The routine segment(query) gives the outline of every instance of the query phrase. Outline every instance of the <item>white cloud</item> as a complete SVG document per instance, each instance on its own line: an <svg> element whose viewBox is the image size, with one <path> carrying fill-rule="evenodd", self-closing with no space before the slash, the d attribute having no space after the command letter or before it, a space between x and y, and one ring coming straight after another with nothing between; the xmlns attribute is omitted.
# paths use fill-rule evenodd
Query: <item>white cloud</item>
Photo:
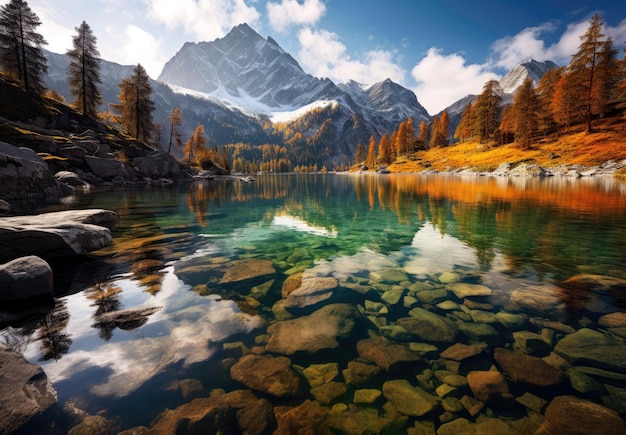
<svg viewBox="0 0 626 435"><path fill-rule="evenodd" d="M487 70L483 65L472 64L466 65L464 58L458 54L442 55L438 48L430 48L425 57L417 63L411 72L412 77L417 81L418 85L413 89L420 103L432 114L437 113L467 95L480 93L484 84L489 80L494 79L499 80L500 76Z"/></svg>
<svg viewBox="0 0 626 435"><path fill-rule="evenodd" d="M281 3L267 3L267 10L270 26L277 31L282 32L294 25L310 25L314 24L323 16L326 11L326 7L323 1L319 0L304 0L302 4L297 0L282 0Z"/></svg>
<svg viewBox="0 0 626 435"><path fill-rule="evenodd" d="M149 18L154 21L165 25L168 30L176 30L180 29L184 32L191 35L200 40L209 41L222 36L235 26L244 22L250 24L255 22L259 19L260 15L256 8L247 6L244 0L214 0L208 1L186 0L142 0L147 10Z"/></svg>
<svg viewBox="0 0 626 435"><path fill-rule="evenodd" d="M299 61L312 75L319 77L327 77L337 82L343 82L351 79L364 84L371 84L389 78L395 82L404 83L405 71L394 59L395 53L383 50L374 50L366 52L363 60L350 59L346 46L341 43L337 34L325 30L315 31L309 28L304 28L297 34L301 47L298 55Z"/></svg>
<svg viewBox="0 0 626 435"><path fill-rule="evenodd" d="M127 25L124 29L121 34L112 34L113 30L109 28L109 37L106 44L98 47L102 58L125 65L135 65L139 62L145 68L150 77L155 78L159 75L166 60L161 50L161 41L153 35L137 26L133 25Z"/></svg>
<svg viewBox="0 0 626 435"><path fill-rule="evenodd" d="M589 28L589 19L580 22L570 23L557 41L550 45L546 45L545 38L546 34L555 30L555 26L551 23L545 23L535 27L526 28L514 36L507 36L496 41L492 46L492 54L489 62L494 66L509 70L526 60L530 58L541 61L551 60L561 65L567 65L572 57L578 50L581 42L581 38ZM621 48L626 40L626 18L614 27L605 25L604 34L612 38L616 47Z"/></svg>

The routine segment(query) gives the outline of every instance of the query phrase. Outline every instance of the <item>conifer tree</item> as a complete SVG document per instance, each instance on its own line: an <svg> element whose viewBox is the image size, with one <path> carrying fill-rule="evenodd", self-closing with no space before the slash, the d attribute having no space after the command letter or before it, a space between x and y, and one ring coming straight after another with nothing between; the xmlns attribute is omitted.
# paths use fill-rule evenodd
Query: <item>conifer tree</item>
<svg viewBox="0 0 626 435"><path fill-rule="evenodd" d="M431 130L430 147L433 148L438 146L438 141L437 143L438 138L439 124L439 116L435 115L432 120L431 126Z"/></svg>
<svg viewBox="0 0 626 435"><path fill-rule="evenodd" d="M461 119L454 133L454 138L458 139L462 142L472 139L475 120L474 117L474 106L471 100L464 107L462 112Z"/></svg>
<svg viewBox="0 0 626 435"><path fill-rule="evenodd" d="M135 137L140 140L148 141L151 135L153 128L153 121L152 114L155 109L155 105L152 99L152 88L149 82L149 78L144 68L138 63L131 76L122 80L118 86L121 92L118 96L120 103L111 106L118 114L117 121L127 133Z"/></svg>
<svg viewBox="0 0 626 435"><path fill-rule="evenodd" d="M572 80L570 74L563 74L557 82L550 106L555 120L558 123L568 128L572 123L580 118L580 100L573 90L574 86L571 82Z"/></svg>
<svg viewBox="0 0 626 435"><path fill-rule="evenodd" d="M182 141L181 134L179 128L182 124L182 110L177 107L173 109L172 113L169 118L170 122L170 133L168 147L168 151L171 155L171 151L173 140L175 148L182 149Z"/></svg>
<svg viewBox="0 0 626 435"><path fill-rule="evenodd" d="M622 60L618 62L618 79L616 88L617 98L621 101L626 99L626 47L624 47L624 54Z"/></svg>
<svg viewBox="0 0 626 435"><path fill-rule="evenodd" d="M41 96L44 92L43 77L48 70L47 61L42 47L48 43L36 30L41 23L36 14L31 10L26 1L20 0L11 0L0 8L0 62L5 72L19 81L24 90Z"/></svg>
<svg viewBox="0 0 626 435"><path fill-rule="evenodd" d="M365 157L365 153L363 143L359 142L356 149L355 154L354 165L359 165L364 161Z"/></svg>
<svg viewBox="0 0 626 435"><path fill-rule="evenodd" d="M389 137L385 132L381 138L379 143L378 158L378 162L383 165L390 164L391 162L389 151Z"/></svg>
<svg viewBox="0 0 626 435"><path fill-rule="evenodd" d="M487 141L494 132L497 125L501 101L502 101L502 90L497 80L489 80L484 86L481 94L477 98L474 104L474 135L478 137L481 142Z"/></svg>
<svg viewBox="0 0 626 435"><path fill-rule="evenodd" d="M201 154L206 153L206 143L207 141L204 135L205 131L203 125L198 125L191 136L186 143L184 151L185 156L188 160L188 164L191 165L193 161L201 156Z"/></svg>
<svg viewBox="0 0 626 435"><path fill-rule="evenodd" d="M418 141L425 150L428 146L430 141L430 135L431 137L429 124L424 120L422 120L420 124L420 129L418 137Z"/></svg>
<svg viewBox="0 0 626 435"><path fill-rule="evenodd" d="M581 43L578 50L573 56L566 73L569 77L568 81L570 86L567 92L572 92L575 98L570 99L577 102L576 107L584 121L588 132L592 131L592 117L598 114L602 115L608 102L612 85L612 80L617 72L615 60L616 54L610 38L606 39L603 33L603 19L598 13L590 19L588 31L581 38Z"/></svg>
<svg viewBox="0 0 626 435"><path fill-rule="evenodd" d="M71 94L76 98L75 105L84 115L95 119L97 115L97 108L102 102L102 97L99 86L101 85L99 52L96 47L97 38L93 34L89 25L84 20L81 25L75 29L77 33L73 38L73 49L67 51L67 55L69 59L69 69L68 80Z"/></svg>
<svg viewBox="0 0 626 435"><path fill-rule="evenodd" d="M366 166L367 164L368 168L373 169L376 163L376 143L375 139L372 135L370 138L367 155L366 162Z"/></svg>
<svg viewBox="0 0 626 435"><path fill-rule="evenodd" d="M564 72L564 68L561 67L549 69L542 77L537 86L536 91L538 98L538 111L539 131L546 133L550 133L554 131L557 125L551 105L556 91L557 85Z"/></svg>
<svg viewBox="0 0 626 435"><path fill-rule="evenodd" d="M520 148L524 150L529 149L532 142L532 139L538 128L538 99L534 89L532 78L527 77L517 90L514 99L511 110L514 121L514 127L515 141Z"/></svg>

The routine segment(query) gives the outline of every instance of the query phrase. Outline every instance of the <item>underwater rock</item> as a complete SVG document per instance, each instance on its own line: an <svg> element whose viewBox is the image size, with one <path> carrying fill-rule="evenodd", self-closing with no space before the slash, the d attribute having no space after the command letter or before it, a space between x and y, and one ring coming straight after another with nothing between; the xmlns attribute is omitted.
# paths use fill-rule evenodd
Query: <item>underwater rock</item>
<svg viewBox="0 0 626 435"><path fill-rule="evenodd" d="M341 372L346 382L353 385L362 385L367 383L381 371L381 368L376 365L368 364L358 361L349 361L346 369Z"/></svg>
<svg viewBox="0 0 626 435"><path fill-rule="evenodd" d="M21 427L32 418L42 413L58 401L56 392L43 370L39 367L26 361L20 353L10 350L0 346L0 392L0 433L11 433Z"/></svg>
<svg viewBox="0 0 626 435"><path fill-rule="evenodd" d="M626 372L626 348L616 340L606 335L601 332L586 328L583 328L572 334L566 336L557 343L555 347L555 352L570 362L576 365L589 365L603 369L620 373Z"/></svg>
<svg viewBox="0 0 626 435"><path fill-rule="evenodd" d="M272 395L281 398L298 396L300 392L300 379L291 366L291 361L285 357L274 357L250 354L240 359L236 364L231 367L230 372L232 378L251 389Z"/></svg>
<svg viewBox="0 0 626 435"><path fill-rule="evenodd" d="M435 342L452 343L456 341L457 331L452 322L436 314L421 308L413 308L408 314L412 317L398 319L397 323L415 336L424 341Z"/></svg>
<svg viewBox="0 0 626 435"><path fill-rule="evenodd" d="M468 345L461 343L456 343L444 350L441 354L442 358L450 359L456 361L462 361L469 358L482 354L484 352L484 348L482 346L474 345Z"/></svg>
<svg viewBox="0 0 626 435"><path fill-rule="evenodd" d="M584 435L603 434L622 435L626 434L626 426L624 421L617 412L604 406L579 398L572 396L558 396L551 401L546 410L543 423L536 435L577 434L586 434ZM576 419L571 417L576 415Z"/></svg>
<svg viewBox="0 0 626 435"><path fill-rule="evenodd" d="M288 310L300 309L308 307L315 306L328 300L333 296L334 291L337 287L338 283L336 279L331 277L316 277L304 279L299 287L290 293L284 301L283 307Z"/></svg>
<svg viewBox="0 0 626 435"><path fill-rule="evenodd" d="M312 395L316 398L316 400L323 404L327 404L340 397L347 392L347 384L340 382L333 381L313 388L310 391Z"/></svg>
<svg viewBox="0 0 626 435"><path fill-rule="evenodd" d="M384 397L393 404L399 412L405 415L419 417L429 413L440 406L440 400L435 396L418 387L414 387L405 379L387 381L383 385L382 390Z"/></svg>
<svg viewBox="0 0 626 435"><path fill-rule="evenodd" d="M220 281L220 284L230 284L243 281L255 279L275 274L276 272L272 264L271 260L249 259L244 259L240 260L235 260L227 264L226 272Z"/></svg>
<svg viewBox="0 0 626 435"><path fill-rule="evenodd" d="M542 286L532 286L522 287L511 292L511 301L521 307L536 313L555 317L560 320L564 319L566 316L565 304L559 296L557 287L550 285L544 285Z"/></svg>
<svg viewBox="0 0 626 435"><path fill-rule="evenodd" d="M309 315L288 320L280 321L272 324L268 327L267 331L270 336L266 346L268 351L286 355L291 355L297 352L304 352L308 354L312 354L324 349L336 349L339 345L339 340L349 337L360 314L356 308L347 304L332 304L323 307Z"/></svg>
<svg viewBox="0 0 626 435"><path fill-rule="evenodd" d="M329 409L320 405L318 402L307 400L297 406L276 406L274 410L278 428L274 433L276 435L290 435L299 433L308 434L330 435L333 433L328 427Z"/></svg>
<svg viewBox="0 0 626 435"><path fill-rule="evenodd" d="M486 296L490 296L492 294L492 290L486 286L478 284L474 284L457 282L458 283L453 283L447 284L446 288L454 293L457 298L462 299L466 297Z"/></svg>
<svg viewBox="0 0 626 435"><path fill-rule="evenodd" d="M361 357L376 364L376 365L389 372L392 372L400 369L408 364L412 364L422 360L421 356L416 352L412 351L406 346L394 343L381 337L360 340L357 344L357 351Z"/></svg>
<svg viewBox="0 0 626 435"><path fill-rule="evenodd" d="M494 358L503 370L514 382L527 387L545 387L557 385L563 380L563 372L557 368L536 357L517 352L513 352L504 348L496 348L494 352Z"/></svg>
<svg viewBox="0 0 626 435"><path fill-rule="evenodd" d="M514 399L509 390L508 384L504 375L497 371L473 371L468 374L467 378L469 386L475 398L486 404L497 407L503 407L507 408L513 405Z"/></svg>
<svg viewBox="0 0 626 435"><path fill-rule="evenodd" d="M317 387L330 382L334 380L338 376L339 372L338 363L334 362L333 363L319 364L312 364L303 370L303 373L308 382L311 387Z"/></svg>

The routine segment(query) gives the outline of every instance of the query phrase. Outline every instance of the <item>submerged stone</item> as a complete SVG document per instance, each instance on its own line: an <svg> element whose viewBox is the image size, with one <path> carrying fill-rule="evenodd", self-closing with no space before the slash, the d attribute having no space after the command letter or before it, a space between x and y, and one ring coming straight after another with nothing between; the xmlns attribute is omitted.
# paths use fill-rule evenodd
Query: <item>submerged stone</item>
<svg viewBox="0 0 626 435"><path fill-rule="evenodd" d="M219 284L229 284L263 277L275 274L276 272L270 260L250 259L243 259L241 260L235 260L230 263L228 263L226 271Z"/></svg>
<svg viewBox="0 0 626 435"><path fill-rule="evenodd" d="M455 343L440 354L442 358L450 359L456 361L462 361L469 358L482 354L484 352L484 348L482 346L474 345L468 345L461 343Z"/></svg>
<svg viewBox="0 0 626 435"><path fill-rule="evenodd" d="M298 396L300 392L300 379L291 366L291 361L285 357L274 357L249 354L240 359L236 364L231 367L230 372L232 378L251 389L265 393L281 398Z"/></svg>
<svg viewBox="0 0 626 435"><path fill-rule="evenodd" d="M497 371L473 371L468 374L467 378L469 386L475 398L484 403L492 406L509 408L513 403L514 399L509 390L507 381L503 374Z"/></svg>
<svg viewBox="0 0 626 435"><path fill-rule="evenodd" d="M323 307L310 315L277 322L270 325L267 330L270 337L266 346L268 351L286 355L291 355L297 352L312 354L324 349L336 349L339 345L339 340L349 337L360 315L356 308L347 304L332 304Z"/></svg>
<svg viewBox="0 0 626 435"><path fill-rule="evenodd" d="M385 398L391 402L399 412L405 415L419 417L429 413L440 406L440 400L435 396L418 387L412 386L406 379L388 381L383 384L382 391Z"/></svg>
<svg viewBox="0 0 626 435"><path fill-rule="evenodd" d="M572 334L566 336L558 342L555 348L555 352L574 364L579 365L589 365L603 369L620 373L626 372L626 347L615 339L605 335L601 332L586 328L583 328Z"/></svg>
<svg viewBox="0 0 626 435"><path fill-rule="evenodd" d="M317 364L312 364L303 370L303 373L308 382L311 387L317 387L330 382L336 378L339 373L338 363L334 362L333 363Z"/></svg>
<svg viewBox="0 0 626 435"><path fill-rule="evenodd" d="M382 391L375 389L358 389L360 390L355 390L354 394L353 403L358 404L372 404L382 396Z"/></svg>
<svg viewBox="0 0 626 435"><path fill-rule="evenodd" d="M376 364L378 366L387 371L394 371L406 366L408 364L421 361L421 356L416 352L411 351L407 346L394 343L386 339L380 337L361 340L357 343L357 351L361 357Z"/></svg>
<svg viewBox="0 0 626 435"><path fill-rule="evenodd" d="M556 396L550 403L546 409L544 421L538 432L540 434L601 434L622 435L626 434L626 426L623 420L616 411L596 403L572 396Z"/></svg>
<svg viewBox="0 0 626 435"><path fill-rule="evenodd" d="M322 404L327 404L340 397L347 392L347 384L340 382L333 381L328 383L315 387L310 390L311 394Z"/></svg>
<svg viewBox="0 0 626 435"><path fill-rule="evenodd" d="M451 343L456 340L457 331L452 322L436 314L421 308L414 308L408 313L411 317L398 319L398 324L413 334L421 340L431 342L444 342Z"/></svg>
<svg viewBox="0 0 626 435"><path fill-rule="evenodd" d="M460 283L451 283L446 286L447 289L451 291L455 294L457 298L462 299L466 297L486 296L490 296L492 294L492 290L486 286L478 284L464 283L458 282Z"/></svg>
<svg viewBox="0 0 626 435"><path fill-rule="evenodd" d="M338 287L338 283L336 279L331 277L315 277L303 279L300 287L291 292L284 301L284 307L288 310L300 309L317 305L329 300L334 295L334 290Z"/></svg>
<svg viewBox="0 0 626 435"><path fill-rule="evenodd" d="M527 387L545 387L558 385L563 380L563 372L559 369L550 365L541 359L533 356L511 351L504 348L497 348L494 352L495 359L502 369L514 382Z"/></svg>
<svg viewBox="0 0 626 435"><path fill-rule="evenodd" d="M353 385L362 385L368 383L373 378L381 372L381 368L376 365L368 364L358 361L349 361L346 369L341 372L346 382Z"/></svg>

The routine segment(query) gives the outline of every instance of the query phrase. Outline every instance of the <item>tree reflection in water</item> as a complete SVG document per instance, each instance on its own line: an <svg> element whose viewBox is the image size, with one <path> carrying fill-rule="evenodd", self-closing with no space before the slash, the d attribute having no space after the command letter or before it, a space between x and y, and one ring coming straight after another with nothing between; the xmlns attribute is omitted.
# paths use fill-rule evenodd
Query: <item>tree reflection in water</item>
<svg viewBox="0 0 626 435"><path fill-rule="evenodd" d="M89 289L85 290L86 297L92 301L91 306L95 306L96 310L93 315L95 323L91 326L99 330L99 337L105 341L109 341L113 337L113 332L116 327L115 323L111 321L103 321L99 319L101 314L117 311L121 308L121 303L119 300L119 294L123 291L120 287L107 284L99 284Z"/></svg>

